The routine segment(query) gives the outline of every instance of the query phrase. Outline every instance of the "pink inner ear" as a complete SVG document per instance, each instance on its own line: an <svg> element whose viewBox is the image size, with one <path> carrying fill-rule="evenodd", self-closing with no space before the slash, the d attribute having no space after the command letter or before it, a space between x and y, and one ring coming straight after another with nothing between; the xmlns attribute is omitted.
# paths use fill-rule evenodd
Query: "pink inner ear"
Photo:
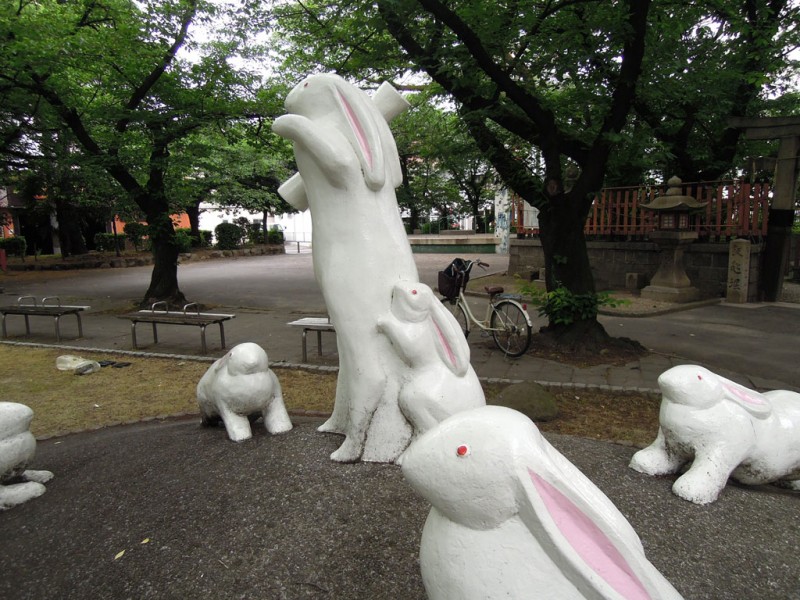
<svg viewBox="0 0 800 600"><path fill-rule="evenodd" d="M345 110L345 113L355 134L359 144L370 168L373 168L373 158L372 153L366 138L366 135L352 108L343 95L339 92L337 92Z"/></svg>
<svg viewBox="0 0 800 600"><path fill-rule="evenodd" d="M444 348L446 352L448 358L451 363L454 367L458 367L456 358L455 354L446 339L438 325L432 320L431 321L433 326L441 344Z"/></svg>
<svg viewBox="0 0 800 600"><path fill-rule="evenodd" d="M543 501L556 526L567 541L585 563L612 587L618 593L628 600L647 600L651 598L641 581L633 572L630 566L613 543L591 519L585 514L568 498L556 488L533 471L528 469L533 484Z"/></svg>
<svg viewBox="0 0 800 600"><path fill-rule="evenodd" d="M750 394L746 389L737 387L723 382L722 386L742 401L749 404L762 406L768 403L761 397Z"/></svg>

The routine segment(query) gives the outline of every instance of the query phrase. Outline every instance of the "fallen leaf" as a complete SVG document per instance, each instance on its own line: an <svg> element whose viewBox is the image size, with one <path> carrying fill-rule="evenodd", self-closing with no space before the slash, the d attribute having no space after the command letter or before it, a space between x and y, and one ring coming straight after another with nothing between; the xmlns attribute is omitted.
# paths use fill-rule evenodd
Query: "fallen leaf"
<svg viewBox="0 0 800 600"><path fill-rule="evenodd" d="M119 559L125 554L125 550L122 550L115 555L114 560L118 560Z"/></svg>
<svg viewBox="0 0 800 600"><path fill-rule="evenodd" d="M145 538L139 543L144 544L146 544L150 542L150 538Z"/></svg>

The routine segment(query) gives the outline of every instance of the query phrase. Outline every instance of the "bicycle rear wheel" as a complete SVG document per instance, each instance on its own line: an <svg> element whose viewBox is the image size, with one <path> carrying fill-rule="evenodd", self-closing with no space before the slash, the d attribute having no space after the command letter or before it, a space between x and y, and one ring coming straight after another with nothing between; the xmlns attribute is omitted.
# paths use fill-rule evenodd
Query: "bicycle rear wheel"
<svg viewBox="0 0 800 600"><path fill-rule="evenodd" d="M520 305L513 301L503 300L494 305L490 321L493 339L500 350L510 357L519 357L527 351L531 342L531 328L528 324L525 314Z"/></svg>
<svg viewBox="0 0 800 600"><path fill-rule="evenodd" d="M470 332L469 320L464 308L459 301L451 302L445 300L448 309L455 318L459 325L459 326L464 333L465 337L468 337Z"/></svg>

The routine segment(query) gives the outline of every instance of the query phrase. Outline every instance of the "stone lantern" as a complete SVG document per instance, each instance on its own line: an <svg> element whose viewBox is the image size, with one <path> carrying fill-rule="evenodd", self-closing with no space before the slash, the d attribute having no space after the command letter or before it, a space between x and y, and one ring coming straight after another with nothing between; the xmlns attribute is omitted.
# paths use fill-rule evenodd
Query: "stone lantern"
<svg viewBox="0 0 800 600"><path fill-rule="evenodd" d="M697 232L692 229L692 214L705 207L707 203L698 202L694 197L681 195L681 180L677 177L673 177L668 180L668 189L665 195L658 197L649 204L642 205L642 209L655 211L656 230L648 234L649 239L659 245L660 261L659 268L651 280L650 285L642 289L641 297L659 301L676 302L685 302L696 300L700 294L699 290L692 285L683 267L683 255L686 247L698 238Z"/></svg>

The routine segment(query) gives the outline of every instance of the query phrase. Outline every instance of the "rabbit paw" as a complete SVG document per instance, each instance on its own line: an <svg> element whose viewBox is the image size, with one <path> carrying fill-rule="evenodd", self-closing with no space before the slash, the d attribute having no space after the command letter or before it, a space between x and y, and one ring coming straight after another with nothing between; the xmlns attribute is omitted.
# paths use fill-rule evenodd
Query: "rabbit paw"
<svg viewBox="0 0 800 600"><path fill-rule="evenodd" d="M44 470L27 470L22 473L22 478L29 482L34 482L38 483L43 484L53 479L54 475L52 472Z"/></svg>
<svg viewBox="0 0 800 600"><path fill-rule="evenodd" d="M7 509L25 502L31 499L42 495L47 490L43 484L36 482L28 482L6 486L0 486L0 510Z"/></svg>
<svg viewBox="0 0 800 600"><path fill-rule="evenodd" d="M347 437L342 445L334 452L329 456L333 461L347 463L356 462L361 457L362 449L351 437Z"/></svg>

